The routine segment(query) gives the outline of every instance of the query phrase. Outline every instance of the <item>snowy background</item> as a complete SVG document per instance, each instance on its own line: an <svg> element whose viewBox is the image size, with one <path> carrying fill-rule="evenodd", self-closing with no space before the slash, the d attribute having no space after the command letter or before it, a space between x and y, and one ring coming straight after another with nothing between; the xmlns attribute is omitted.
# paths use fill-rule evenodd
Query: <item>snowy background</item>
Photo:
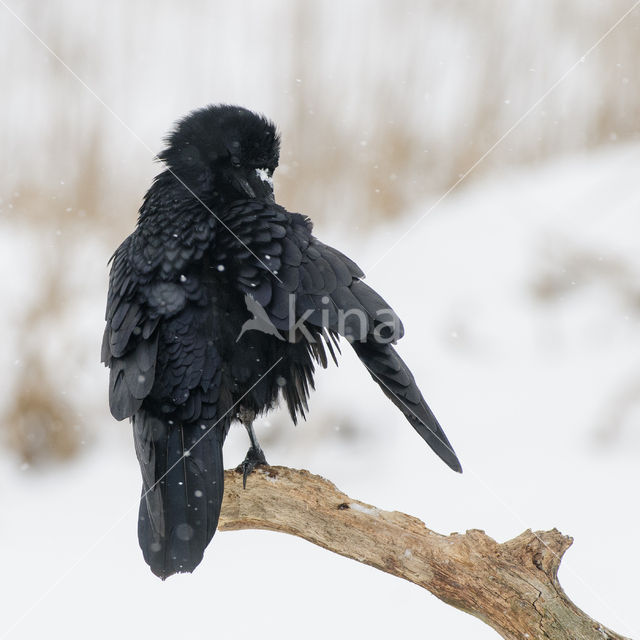
<svg viewBox="0 0 640 640"><path fill-rule="evenodd" d="M0 208L1 335L0 366L0 543L6 554L0 585L0 638L145 636L304 638L417 636L496 638L491 628L403 581L283 535L260 532L218 533L196 573L161 582L150 573L137 547L136 523L140 481L128 424L112 421L106 405L107 372L98 365L109 255L135 223L136 208L158 166L151 161L172 121L192 108L211 102L237 102L268 113L283 130L283 159L275 181L278 201L315 219L317 236L350 254L403 319L407 333L399 347L452 442L466 471L458 477L437 460L345 347L340 367L319 373L309 421L295 428L283 412L260 422L257 430L270 461L320 473L356 499L415 515L441 534L480 527L500 542L532 529L558 528L575 539L560 568L560 581L573 601L595 619L628 636L640 637L637 597L640 464L640 66L640 12L631 1L451 2L294 2L63 2L48 4L27 0L0 5L2 69ZM242 460L248 444L242 428L233 428L224 451L229 467Z"/></svg>

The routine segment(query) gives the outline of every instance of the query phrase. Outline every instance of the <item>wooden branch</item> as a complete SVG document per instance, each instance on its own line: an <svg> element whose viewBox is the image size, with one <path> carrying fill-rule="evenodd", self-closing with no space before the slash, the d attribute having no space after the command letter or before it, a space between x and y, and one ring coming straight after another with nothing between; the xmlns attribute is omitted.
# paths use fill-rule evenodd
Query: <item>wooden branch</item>
<svg viewBox="0 0 640 640"><path fill-rule="evenodd" d="M225 472L225 493L219 525L219 530L263 529L295 535L331 551L377 568L421 586L445 602L483 620L506 639L601 640L624 639L587 616L570 601L558 582L557 573L562 556L573 541L556 530L534 533L529 530L500 545L480 530L470 530L463 534L440 535L430 530L419 519L397 512L387 512L353 499L342 493L329 481L305 471L279 467L258 468L249 478L246 490L242 489L242 475L233 470Z"/></svg>

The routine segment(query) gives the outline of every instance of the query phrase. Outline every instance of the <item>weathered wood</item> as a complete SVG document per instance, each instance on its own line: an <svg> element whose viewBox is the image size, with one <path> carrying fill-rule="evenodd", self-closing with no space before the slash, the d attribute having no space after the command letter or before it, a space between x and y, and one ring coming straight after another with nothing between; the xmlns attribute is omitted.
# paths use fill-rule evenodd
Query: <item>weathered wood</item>
<svg viewBox="0 0 640 640"><path fill-rule="evenodd" d="M512 540L499 544L480 530L470 530L463 534L440 535L428 529L420 520L399 512L388 512L350 498L325 479L305 471L279 467L257 468L248 480L246 491L242 487L242 475L232 470L225 473L225 494L219 526L220 530L262 529L292 534L334 552L372 566L421 586L445 602L482 620L507 639L597 640L624 639L587 616L569 600L558 582L557 573L562 556L573 540L557 531L535 532L528 530Z"/></svg>

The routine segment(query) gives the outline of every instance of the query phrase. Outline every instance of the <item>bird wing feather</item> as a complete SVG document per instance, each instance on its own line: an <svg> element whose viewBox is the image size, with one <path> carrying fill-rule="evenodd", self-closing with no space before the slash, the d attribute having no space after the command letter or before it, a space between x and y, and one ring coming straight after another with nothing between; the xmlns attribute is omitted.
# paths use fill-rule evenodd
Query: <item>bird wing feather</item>
<svg viewBox="0 0 640 640"><path fill-rule="evenodd" d="M228 210L230 225L245 241L252 255L243 254L243 264L248 258L255 269L252 278L237 278L236 285L243 293L261 292L256 300L263 304L271 321L279 330L286 331L301 318L305 318L305 324L319 332L331 350L330 338L338 334L348 338L357 354L375 381L432 449L454 470L461 471L461 466L439 423L424 399L410 370L390 344L403 335L402 323L384 299L363 281L364 275L356 263L337 250L322 243L313 236L311 222L302 215L288 212L279 206L253 201L249 203L237 202ZM297 411L304 413L309 376L301 376L298 392L287 398L292 415ZM282 249L275 255L265 253L264 242L275 243L279 237ZM314 354L321 365L326 366L326 353L316 344ZM251 235L251 228L260 219L260 234ZM244 215L248 208L251 212L251 221ZM272 230L271 237L265 232L265 228Z"/></svg>
<svg viewBox="0 0 640 640"><path fill-rule="evenodd" d="M391 317L396 326L395 338L401 337L403 332L402 324L388 304L372 289L362 281L364 274L357 264L339 251L319 241L312 233L312 225L309 219L299 214L291 213L276 205L251 201L237 201L225 213L225 221L237 237L241 237L251 253L248 259L243 251L233 271L237 288L253 297L267 312L271 321L280 330L287 330L302 318L316 329L324 329L343 336L352 333L355 322L359 323L364 336L371 334L381 322L389 324ZM252 228L260 229L255 234L250 233ZM238 242L232 236L227 242ZM384 317L379 315L383 309L386 313ZM294 317L290 317L290 306Z"/></svg>
<svg viewBox="0 0 640 640"><path fill-rule="evenodd" d="M149 394L154 382L158 342L157 327L158 318L150 319L138 294L138 281L129 259L131 243L130 235L114 253L109 281L109 290L105 317L106 323L102 346L101 361L110 367L109 401L111 411L114 417L119 420L132 416L140 407L144 398Z"/></svg>

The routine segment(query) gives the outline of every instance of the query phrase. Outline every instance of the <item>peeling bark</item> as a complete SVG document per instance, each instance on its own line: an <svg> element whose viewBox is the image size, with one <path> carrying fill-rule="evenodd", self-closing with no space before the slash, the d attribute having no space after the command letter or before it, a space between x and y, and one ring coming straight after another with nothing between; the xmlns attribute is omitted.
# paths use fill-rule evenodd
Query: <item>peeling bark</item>
<svg viewBox="0 0 640 640"><path fill-rule="evenodd" d="M463 534L441 535L430 530L420 520L402 513L384 511L351 498L341 492L329 481L305 471L279 467L264 467L256 470L248 479L246 491L242 487L242 475L234 471L225 472L225 493L219 525L220 530L262 529L292 534L331 551L377 568L423 587L448 604L479 618L508 640L537 639L568 640L626 640L589 617L569 600L558 581L557 574L562 556L572 543L572 539L555 530L540 532L527 531L500 545L481 530L470 530Z"/></svg>

